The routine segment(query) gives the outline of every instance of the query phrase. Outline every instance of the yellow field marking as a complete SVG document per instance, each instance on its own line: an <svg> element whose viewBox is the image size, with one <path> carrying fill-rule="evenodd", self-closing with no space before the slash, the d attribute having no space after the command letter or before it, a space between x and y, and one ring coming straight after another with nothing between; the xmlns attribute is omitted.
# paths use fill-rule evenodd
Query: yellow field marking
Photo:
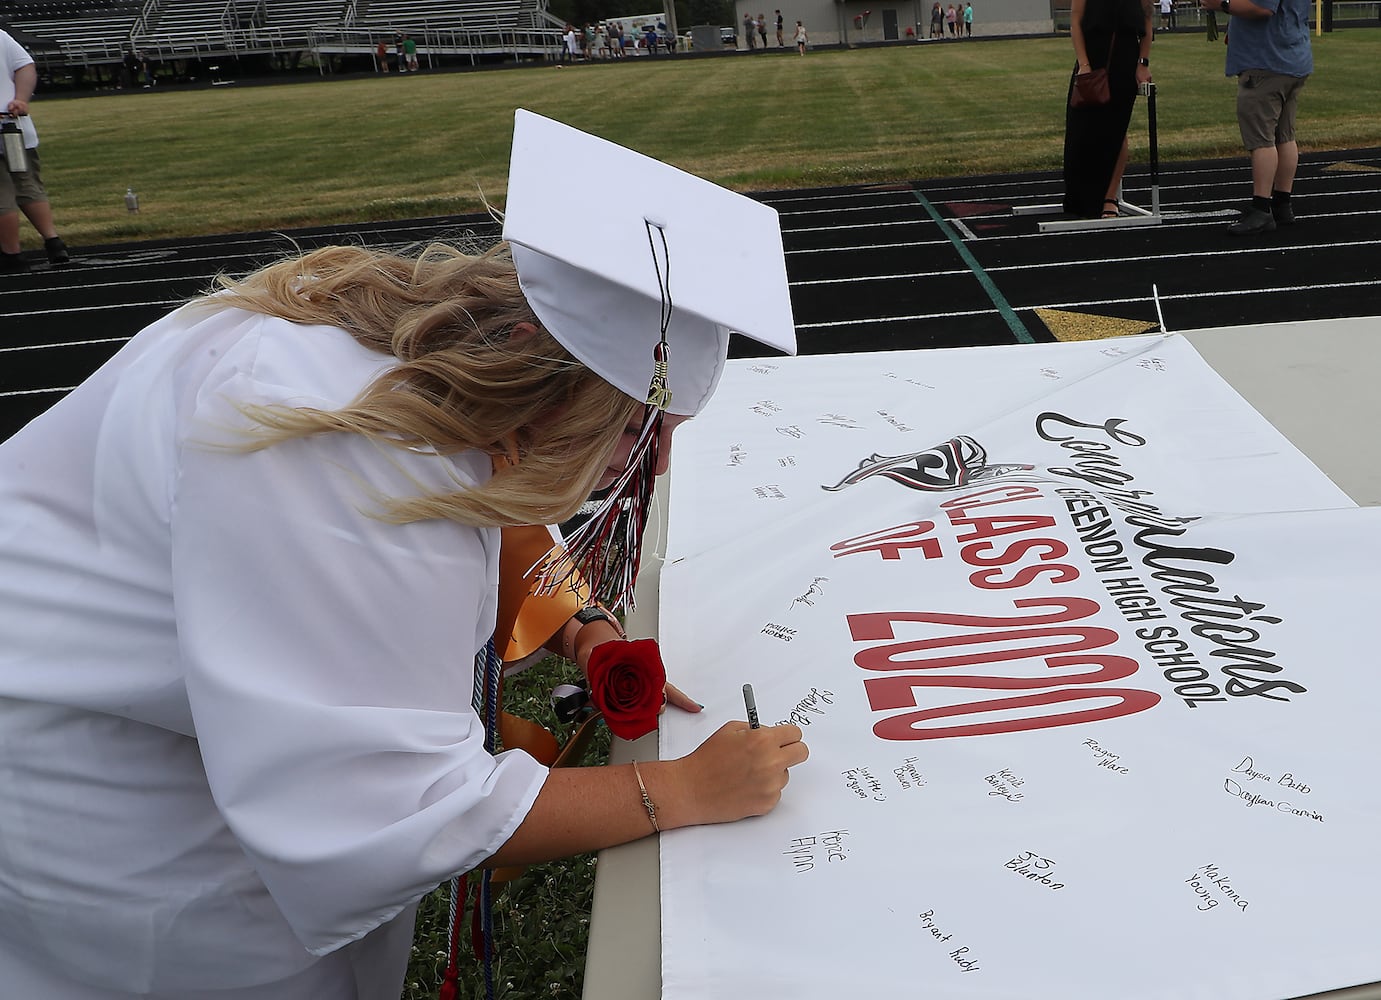
<svg viewBox="0 0 1381 1000"><path fill-rule="evenodd" d="M1158 325L1155 321L1134 320L1053 309L1034 309L1035 314L1058 341L1083 341L1141 334L1158 329Z"/></svg>

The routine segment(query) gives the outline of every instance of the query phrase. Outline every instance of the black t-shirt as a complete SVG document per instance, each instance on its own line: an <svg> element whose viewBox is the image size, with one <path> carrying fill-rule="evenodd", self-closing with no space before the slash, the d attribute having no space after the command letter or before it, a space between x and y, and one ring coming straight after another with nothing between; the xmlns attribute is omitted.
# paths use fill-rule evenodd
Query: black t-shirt
<svg viewBox="0 0 1381 1000"><path fill-rule="evenodd" d="M1145 13L1141 0L1087 0L1083 18L1081 24L1086 33L1094 31L1102 33L1110 33L1114 31L1126 31L1133 32L1139 37L1145 27Z"/></svg>

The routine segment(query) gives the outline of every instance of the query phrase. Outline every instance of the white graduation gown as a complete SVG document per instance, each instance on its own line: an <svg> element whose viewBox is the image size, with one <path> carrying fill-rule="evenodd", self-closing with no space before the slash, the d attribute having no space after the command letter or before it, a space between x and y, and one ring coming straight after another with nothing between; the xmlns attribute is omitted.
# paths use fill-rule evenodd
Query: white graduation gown
<svg viewBox="0 0 1381 1000"><path fill-rule="evenodd" d="M93 377L0 448L0 985L5 995L50 1000L230 1000L397 1000L410 944L415 900L455 873L468 869L500 847L526 815L548 772L521 751L489 756L472 702L474 655L494 628L499 532L434 521L399 526L368 516L376 496L444 490L489 477L489 459L473 452L452 459L369 444L355 435L319 435L248 453L221 447L248 424L237 403L341 406L391 362L333 328L299 326L237 310L185 308L142 332Z"/></svg>

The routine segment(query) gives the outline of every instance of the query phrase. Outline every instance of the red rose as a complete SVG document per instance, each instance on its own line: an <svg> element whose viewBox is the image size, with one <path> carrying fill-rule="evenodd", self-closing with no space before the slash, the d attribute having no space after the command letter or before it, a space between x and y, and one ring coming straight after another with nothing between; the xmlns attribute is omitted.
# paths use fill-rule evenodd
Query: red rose
<svg viewBox="0 0 1381 1000"><path fill-rule="evenodd" d="M622 739L634 740L656 729L659 713L663 705L666 674L657 642L651 638L631 641L608 641L595 646L590 655L586 669L592 703L602 712L611 732Z"/></svg>

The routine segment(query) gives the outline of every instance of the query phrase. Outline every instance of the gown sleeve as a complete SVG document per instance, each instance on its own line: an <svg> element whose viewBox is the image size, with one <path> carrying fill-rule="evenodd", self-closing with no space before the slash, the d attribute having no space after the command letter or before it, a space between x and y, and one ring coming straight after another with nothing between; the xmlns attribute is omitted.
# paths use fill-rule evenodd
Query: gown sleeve
<svg viewBox="0 0 1381 1000"><path fill-rule="evenodd" d="M541 788L548 771L521 751L492 756L483 749L483 726L471 705L475 653L493 628L499 533L436 520L396 526L371 515L377 496L446 488L489 474L483 455L451 460L374 444L351 434L316 435L250 453L203 445L193 433L180 451L171 522L176 619L189 703L211 793L225 821L299 940L310 952L323 955L366 934L453 874L472 868L505 842L521 822ZM273 401L273 393L242 372L198 404L198 428L244 425L234 400Z"/></svg>

